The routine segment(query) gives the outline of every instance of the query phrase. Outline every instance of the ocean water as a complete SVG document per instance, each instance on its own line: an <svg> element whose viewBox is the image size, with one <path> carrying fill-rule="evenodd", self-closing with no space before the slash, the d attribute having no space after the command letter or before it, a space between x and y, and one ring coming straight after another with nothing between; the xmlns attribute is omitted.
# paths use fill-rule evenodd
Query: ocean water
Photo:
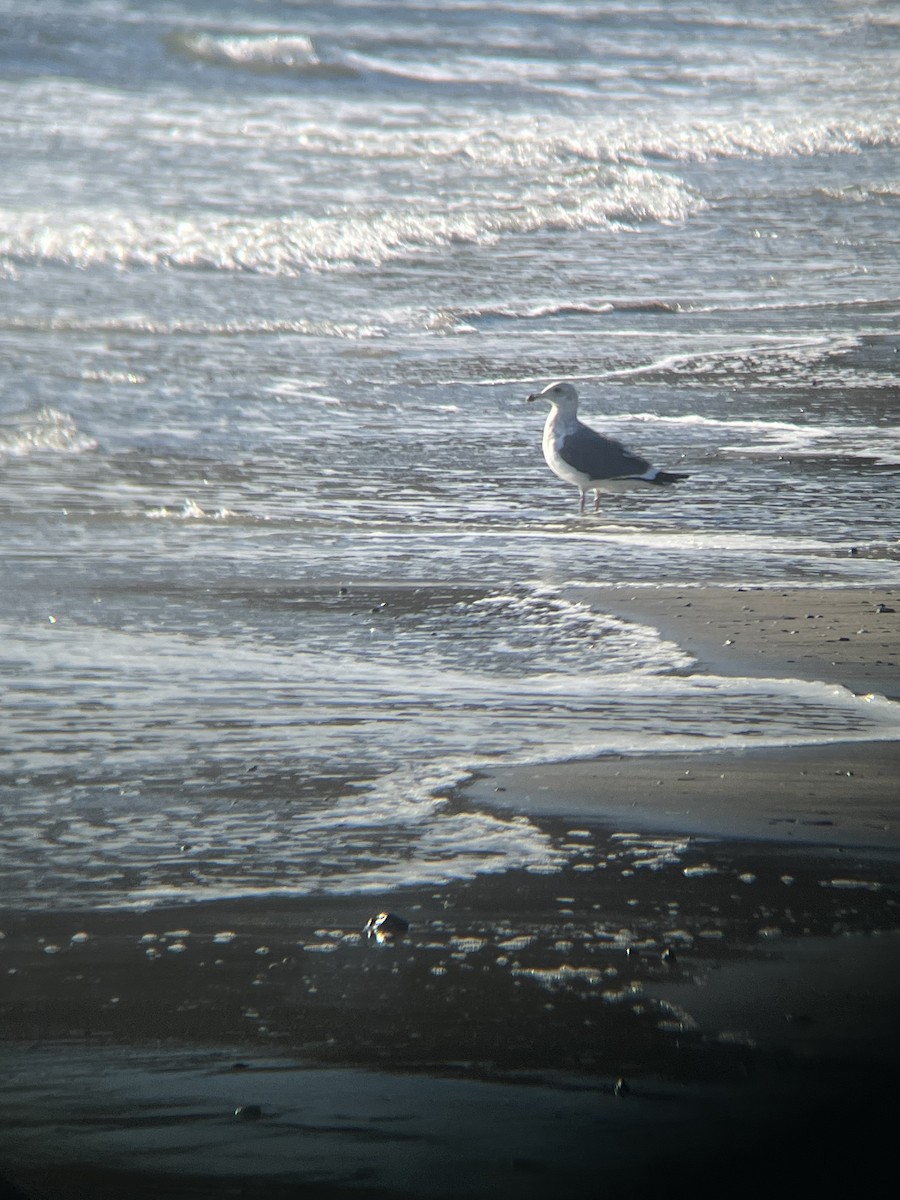
<svg viewBox="0 0 900 1200"><path fill-rule="evenodd" d="M196 4L135 0L0 2L0 547L1 897L5 903L129 905L261 892L376 891L518 867L554 871L567 852L525 818L467 811L450 789L479 766L635 750L897 736L898 706L821 684L708 676L654 630L620 622L577 601L579 583L897 584L900 453L900 7L895 3L595 3L555 0ZM692 474L677 490L610 499L600 514L577 515L577 492L551 476L540 455L541 413L524 396L555 377L577 381L585 418L665 467Z"/></svg>

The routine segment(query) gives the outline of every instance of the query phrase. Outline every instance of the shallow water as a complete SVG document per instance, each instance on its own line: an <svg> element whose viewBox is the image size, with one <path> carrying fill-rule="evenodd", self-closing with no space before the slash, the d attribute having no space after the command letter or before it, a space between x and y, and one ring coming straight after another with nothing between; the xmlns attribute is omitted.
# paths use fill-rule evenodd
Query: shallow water
<svg viewBox="0 0 900 1200"><path fill-rule="evenodd" d="M443 800L450 785L478 764L572 756L602 750L894 735L897 710L819 685L697 677L677 646L562 599L562 585L587 582L896 583L900 573L894 498L900 461L898 385L896 9L844 6L533 4L160 5L109 3L1 5L5 170L0 186L0 516L5 750L0 834L14 861L3 894L36 902L135 903L247 891L375 888L517 865L552 870L561 852L526 821L459 814ZM586 418L690 480L673 492L611 499L600 516L577 517L577 495L549 474L539 454L541 414L523 400L535 386L560 375L578 381ZM184 843L214 848L215 867L185 868Z"/></svg>

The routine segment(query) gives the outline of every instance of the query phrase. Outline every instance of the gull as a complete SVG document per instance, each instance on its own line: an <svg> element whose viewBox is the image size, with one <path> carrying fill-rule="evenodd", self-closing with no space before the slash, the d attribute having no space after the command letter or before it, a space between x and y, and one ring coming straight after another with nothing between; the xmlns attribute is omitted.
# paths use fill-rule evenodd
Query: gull
<svg viewBox="0 0 900 1200"><path fill-rule="evenodd" d="M685 479L687 475L660 470L641 457L630 452L617 441L604 437L578 419L578 392L569 382L555 382L526 398L530 402L543 398L551 407L545 423L542 444L544 457L551 470L562 479L575 484L580 490L580 512L584 513L586 493L595 492L595 512L599 511L600 492L619 493L647 486L669 485Z"/></svg>

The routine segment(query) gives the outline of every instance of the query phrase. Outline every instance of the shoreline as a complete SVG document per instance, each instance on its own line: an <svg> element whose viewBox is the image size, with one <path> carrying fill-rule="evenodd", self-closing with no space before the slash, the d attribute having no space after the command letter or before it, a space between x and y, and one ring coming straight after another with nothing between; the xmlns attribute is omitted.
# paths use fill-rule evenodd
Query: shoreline
<svg viewBox="0 0 900 1200"><path fill-rule="evenodd" d="M504 812L585 821L605 827L735 841L758 840L821 848L849 848L875 856L900 855L900 798L896 784L900 774L900 741L857 741L800 746L754 747L741 750L704 750L628 755L615 755L481 772L461 790L469 802Z"/></svg>
<svg viewBox="0 0 900 1200"><path fill-rule="evenodd" d="M713 745L695 751L618 754L480 771L461 791L471 802L497 809L576 818L614 827L626 822L641 829L734 839L753 838L900 853L900 723L897 737L721 749ZM650 626L696 659L695 672L815 681L842 686L857 694L900 698L900 589L863 587L613 587L568 588L568 594L620 619Z"/></svg>
<svg viewBox="0 0 900 1200"><path fill-rule="evenodd" d="M574 597L623 620L650 625L698 660L698 665L722 674L782 678L838 684L860 696L873 693L900 701L900 587L846 586L690 585L592 586L565 589Z"/></svg>

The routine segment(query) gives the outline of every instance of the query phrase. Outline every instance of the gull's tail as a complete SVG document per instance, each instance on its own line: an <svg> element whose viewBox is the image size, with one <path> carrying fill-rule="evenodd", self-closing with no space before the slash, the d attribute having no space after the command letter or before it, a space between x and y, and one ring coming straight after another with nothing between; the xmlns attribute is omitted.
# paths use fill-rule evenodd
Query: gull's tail
<svg viewBox="0 0 900 1200"><path fill-rule="evenodd" d="M657 485L670 485L685 479L689 478L689 474L679 473L675 473L659 470L652 478L650 482Z"/></svg>

